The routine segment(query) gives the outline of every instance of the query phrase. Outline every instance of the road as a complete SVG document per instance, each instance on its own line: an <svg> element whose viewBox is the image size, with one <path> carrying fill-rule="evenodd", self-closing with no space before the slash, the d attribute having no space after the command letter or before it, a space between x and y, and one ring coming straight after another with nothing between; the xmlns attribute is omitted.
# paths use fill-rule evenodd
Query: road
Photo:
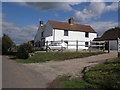
<svg viewBox="0 0 120 90"><path fill-rule="evenodd" d="M55 79L58 75L69 74L75 76L79 75L81 71L82 71L84 67L101 63L112 58L118 57L116 52L112 52L108 54L99 55L83 58L74 59L70 60L60 61L51 61L44 63L38 63L24 64L18 63L13 60L9 59L7 56L3 56L3 81L3 88L46 88L51 81Z"/></svg>
<svg viewBox="0 0 120 90"><path fill-rule="evenodd" d="M43 75L42 77L42 74L40 72L38 73L33 70L32 70L21 64L16 62L13 60L12 60L5 56L3 56L2 65L3 63L2 72L3 72L2 77L3 75L2 79L3 83L2 81L2 87L5 88L41 88L39 87L44 88L45 86L45 81L47 81Z"/></svg>

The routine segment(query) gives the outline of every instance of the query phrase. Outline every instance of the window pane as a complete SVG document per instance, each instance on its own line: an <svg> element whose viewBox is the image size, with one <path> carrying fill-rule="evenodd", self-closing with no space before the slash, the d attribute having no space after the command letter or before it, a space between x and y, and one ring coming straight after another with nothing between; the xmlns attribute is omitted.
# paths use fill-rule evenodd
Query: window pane
<svg viewBox="0 0 120 90"><path fill-rule="evenodd" d="M68 36L68 31L66 30L64 30L64 36Z"/></svg>

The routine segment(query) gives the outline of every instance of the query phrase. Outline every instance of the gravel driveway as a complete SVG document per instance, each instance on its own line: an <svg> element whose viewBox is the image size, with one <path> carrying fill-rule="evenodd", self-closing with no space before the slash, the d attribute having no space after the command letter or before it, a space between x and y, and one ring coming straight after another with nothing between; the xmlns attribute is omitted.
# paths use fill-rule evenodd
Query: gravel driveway
<svg viewBox="0 0 120 90"><path fill-rule="evenodd" d="M51 61L43 63L38 63L24 64L18 63L14 61L7 62L9 61L7 59L5 63L11 63L11 66L13 63L13 66L9 67L9 65L7 64L8 66L7 66L3 63L4 66L2 67L7 68L5 69L9 71L7 72L3 71L3 76L4 76L3 80L4 84L3 82L3 87L9 87L13 88L14 86L14 89L17 85L17 88L29 87L30 88L43 88L47 87L47 85L59 75L67 74L74 75L79 75L81 71L82 71L84 67L88 66L93 65L104 62L104 61L114 58L118 57L117 56L117 52L111 52L109 53L100 55L92 56L84 58L73 59L69 60L61 61ZM15 69L14 73L12 69L9 68L16 68L18 69L18 73ZM13 79L11 78L13 76L14 78L14 75L16 76L17 74L17 77ZM13 73L12 75L12 76L9 76L10 75L11 71ZM17 81L20 79L20 84ZM11 79L13 84L9 84L12 82L10 81ZM10 80L9 81L9 82L6 81ZM16 82L18 83L14 84ZM10 74L7 75L5 74ZM20 74L21 76L18 75ZM25 82L25 86L24 84Z"/></svg>

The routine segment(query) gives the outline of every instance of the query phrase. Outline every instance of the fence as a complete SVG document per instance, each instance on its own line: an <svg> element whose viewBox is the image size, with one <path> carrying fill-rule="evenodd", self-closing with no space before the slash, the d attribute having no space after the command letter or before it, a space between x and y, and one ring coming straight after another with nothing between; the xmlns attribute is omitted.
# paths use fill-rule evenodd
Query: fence
<svg viewBox="0 0 120 90"><path fill-rule="evenodd" d="M90 51L95 50L100 50L104 51L105 49L105 43L107 42L103 41L81 41L75 40L77 41L73 40L75 41L68 40L68 41L63 40L65 41L61 40L59 41L47 41L46 40L45 45L48 46L52 43L54 42L58 43L57 42L61 43L65 42L67 45L66 50L75 50L76 52L80 50L86 50ZM60 46L61 50L63 50L63 46L62 45ZM57 45L56 44L56 46L57 46Z"/></svg>

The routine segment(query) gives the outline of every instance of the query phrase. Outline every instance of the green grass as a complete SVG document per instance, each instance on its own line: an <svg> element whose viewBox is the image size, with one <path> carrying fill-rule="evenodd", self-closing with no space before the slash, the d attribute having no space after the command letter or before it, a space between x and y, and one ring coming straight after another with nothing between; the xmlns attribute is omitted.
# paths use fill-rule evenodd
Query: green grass
<svg viewBox="0 0 120 90"><path fill-rule="evenodd" d="M117 59L114 59L110 61L109 61L104 64L97 65L89 70L85 75L85 77L84 75L85 81L89 82L89 83L97 85L102 88L114 88L112 89L116 88L120 88L120 58L115 58Z"/></svg>
<svg viewBox="0 0 120 90"><path fill-rule="evenodd" d="M17 59L16 61L23 63L36 63L50 61L52 60L53 61L68 60L68 59L81 58L86 57L94 55L102 54L105 52L41 52L34 55L34 56L27 59Z"/></svg>
<svg viewBox="0 0 120 90"><path fill-rule="evenodd" d="M88 83L83 80L72 80L70 81L64 81L64 88L84 88L85 89L96 88L96 86Z"/></svg>
<svg viewBox="0 0 120 90"><path fill-rule="evenodd" d="M103 64L99 64L94 67L93 67L83 75L83 78L77 78L70 80L68 79L71 78L64 75L60 77L58 77L59 79L57 81L58 84L57 85L58 87L67 88L77 88L92 89L94 88L95 90L95 88L100 89L109 89L107 88L114 89L119 89L120 87L120 58L117 58L106 62ZM55 80L51 83L53 83L52 88L54 88L56 84L55 85Z"/></svg>

